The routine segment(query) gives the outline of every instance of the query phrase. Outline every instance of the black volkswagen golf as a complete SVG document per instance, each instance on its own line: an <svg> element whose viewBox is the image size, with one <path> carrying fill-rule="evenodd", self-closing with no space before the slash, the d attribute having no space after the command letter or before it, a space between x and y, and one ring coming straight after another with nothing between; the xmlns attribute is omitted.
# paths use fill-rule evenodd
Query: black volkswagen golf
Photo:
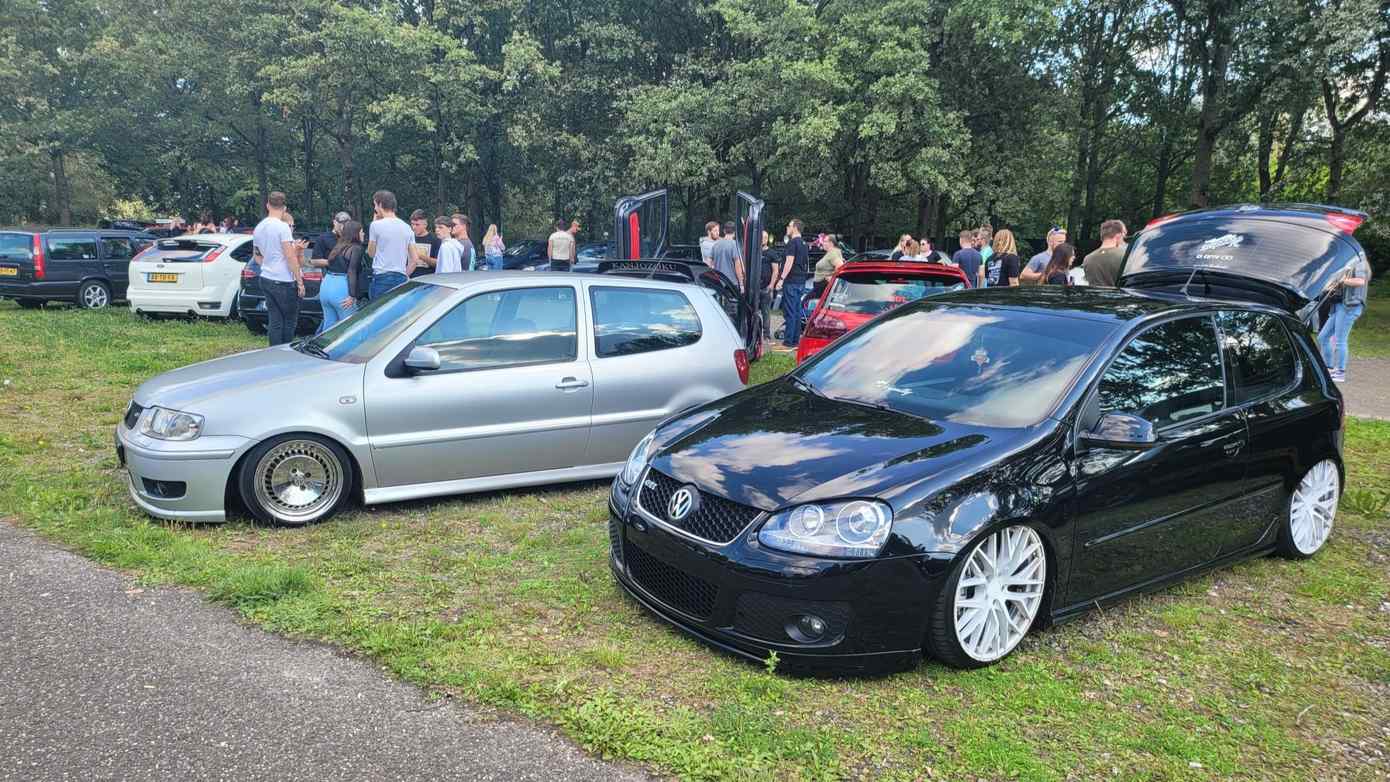
<svg viewBox="0 0 1390 782"><path fill-rule="evenodd" d="M788 376L668 419L639 444L613 485L610 500L610 566L621 585L649 609L688 633L736 654L762 661L773 651L788 666L867 670L901 667L928 654L951 666L978 667L1008 656L1030 630L1116 599L1244 558L1273 551L1298 558L1314 555L1329 537L1342 485L1342 404L1308 327L1361 248L1350 235L1360 215L1312 207L1242 207L1173 217L1139 235L1127 256L1121 283L1129 290L1043 287L965 291L897 309L844 338Z"/></svg>

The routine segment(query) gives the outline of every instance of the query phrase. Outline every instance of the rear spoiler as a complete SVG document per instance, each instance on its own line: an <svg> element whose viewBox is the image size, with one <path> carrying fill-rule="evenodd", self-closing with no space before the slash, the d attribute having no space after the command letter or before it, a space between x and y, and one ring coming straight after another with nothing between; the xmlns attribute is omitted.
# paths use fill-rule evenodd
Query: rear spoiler
<svg viewBox="0 0 1390 782"><path fill-rule="evenodd" d="M672 260L605 260L598 264L596 273L691 283L696 281L698 273L694 265L704 265Z"/></svg>

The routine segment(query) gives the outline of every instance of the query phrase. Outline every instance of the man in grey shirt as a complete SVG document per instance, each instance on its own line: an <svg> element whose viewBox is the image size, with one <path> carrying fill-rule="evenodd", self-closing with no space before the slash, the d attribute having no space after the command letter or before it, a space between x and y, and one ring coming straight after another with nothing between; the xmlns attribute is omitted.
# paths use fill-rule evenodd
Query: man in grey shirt
<svg viewBox="0 0 1390 782"><path fill-rule="evenodd" d="M1053 227L1046 236L1046 249L1032 256L1020 276L1020 284L1041 284L1043 280L1043 272L1050 261L1055 248L1067 241L1067 231L1060 227Z"/></svg>
<svg viewBox="0 0 1390 782"><path fill-rule="evenodd" d="M725 222L723 226L723 237L715 242L711 247L709 254L709 265L720 272L741 290L744 286L744 269L739 247L735 237L735 227L733 222Z"/></svg>
<svg viewBox="0 0 1390 782"><path fill-rule="evenodd" d="M701 257L704 263L712 266L711 252L714 245L719 239L720 224L714 221L708 221L705 226L705 234L700 240Z"/></svg>
<svg viewBox="0 0 1390 782"><path fill-rule="evenodd" d="M1355 320L1364 312L1368 285L1373 274L1366 257L1359 257L1354 263L1348 274L1339 284L1341 292L1340 299L1335 301L1328 319L1319 332L1318 339L1324 361L1331 371L1334 382L1344 382L1348 359L1348 338Z"/></svg>

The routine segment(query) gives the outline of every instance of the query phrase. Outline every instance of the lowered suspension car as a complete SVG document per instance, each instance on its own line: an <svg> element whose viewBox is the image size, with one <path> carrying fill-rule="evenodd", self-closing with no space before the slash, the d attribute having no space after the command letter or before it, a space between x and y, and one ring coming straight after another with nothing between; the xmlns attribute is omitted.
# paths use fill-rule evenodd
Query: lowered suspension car
<svg viewBox="0 0 1390 782"><path fill-rule="evenodd" d="M666 420L638 444L611 488L609 565L618 582L650 611L691 635L738 655L763 661L773 652L788 666L865 670L902 667L926 654L955 667L981 667L1008 656L1033 628L1208 569L1267 552L1309 558L1328 541L1342 487L1342 402L1307 328L1319 302L1362 250L1350 235L1352 218L1333 210L1245 208L1175 217L1145 232L1130 252L1132 290L1036 287L949 293L899 307L838 341L783 378Z"/></svg>

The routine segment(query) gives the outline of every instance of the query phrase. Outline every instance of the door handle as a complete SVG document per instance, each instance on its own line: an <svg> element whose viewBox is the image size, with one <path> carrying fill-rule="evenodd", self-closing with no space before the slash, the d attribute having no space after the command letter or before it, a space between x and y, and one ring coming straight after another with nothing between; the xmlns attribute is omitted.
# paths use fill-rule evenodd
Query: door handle
<svg viewBox="0 0 1390 782"><path fill-rule="evenodd" d="M575 378L576 377L566 377L556 384L555 388L568 391L586 387L590 384L588 381Z"/></svg>
<svg viewBox="0 0 1390 782"><path fill-rule="evenodd" d="M1223 447L1223 451L1227 457L1233 457L1240 453L1244 445L1244 441L1241 440L1237 440L1226 443Z"/></svg>

